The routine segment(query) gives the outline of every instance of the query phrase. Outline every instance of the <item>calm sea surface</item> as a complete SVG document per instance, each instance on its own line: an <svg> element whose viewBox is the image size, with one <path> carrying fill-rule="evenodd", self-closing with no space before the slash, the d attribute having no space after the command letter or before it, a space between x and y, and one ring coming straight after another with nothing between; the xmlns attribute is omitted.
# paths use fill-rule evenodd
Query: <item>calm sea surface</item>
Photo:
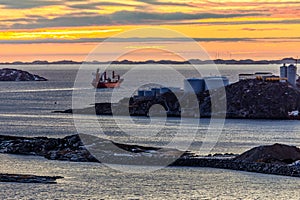
<svg viewBox="0 0 300 200"><path fill-rule="evenodd" d="M1 166L1 173L29 173L43 175L60 175L65 177L56 185L0 183L0 199L300 199L300 179L287 177L207 168L165 168L149 173L138 173L134 174L118 171L102 165L93 163L75 163L56 161L50 161L43 158L0 154ZM83 116L79 117L85 124L85 130L93 132L101 123L106 137L122 142L126 142L159 146L166 146L171 138L177 137L179 146L191 142L189 149L201 154L201 147L204 141L211 145L210 153L241 153L255 146L265 144L282 143L300 146L300 121L246 120L226 120L224 126L221 130L217 128L206 119L201 120L198 127L193 126L193 120L188 120L182 125L178 119L171 119L165 123L149 122L147 118L134 118L134 124L131 118L121 117L98 117L97 123L93 116ZM1 66L1 68L12 67L25 70L48 78L49 82L0 82L0 120L1 134L24 136L37 136L60 137L77 133L72 115L51 113L55 110L64 110L72 107L72 91L86 93L94 91L90 86L74 88L74 82L80 65L23 65L21 66ZM278 74L278 65L231 66L222 64L219 68L222 75L227 75L232 83L238 80L238 73L245 73L259 71L269 71ZM97 102L109 101L112 90L98 90L95 95ZM186 76L194 76L193 72L186 66L180 65L173 67ZM122 74L133 66L122 65L113 67ZM165 75L170 86L175 85L174 80ZM119 96L123 96L124 88L115 91ZM128 83L129 87L134 87L138 79ZM215 137L207 137L208 130L212 131ZM203 70L209 72L210 66L202 66ZM140 79L147 76L147 72L141 72ZM83 107L87 106L94 101L83 102ZM188 134L193 132L197 135L191 139ZM180 128L182 135L177 133ZM96 66L90 66L91 70Z"/></svg>

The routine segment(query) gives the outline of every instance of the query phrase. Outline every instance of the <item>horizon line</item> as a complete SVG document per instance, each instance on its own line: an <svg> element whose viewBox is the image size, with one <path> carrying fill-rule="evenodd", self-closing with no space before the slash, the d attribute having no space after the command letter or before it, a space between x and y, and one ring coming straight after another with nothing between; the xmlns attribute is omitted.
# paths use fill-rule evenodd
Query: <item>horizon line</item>
<svg viewBox="0 0 300 200"><path fill-rule="evenodd" d="M137 60L139 61L134 60L130 60L124 59L125 60L105 61L100 61L96 60L92 61L83 61L67 60L67 59L52 61L44 60L24 61L17 61L19 60L8 62L0 62L1 65L7 65L11 64L15 65L20 64L85 64L97 64L110 63L115 64L113 63L119 64L117 63L123 64L121 63L128 64L141 64L145 63L154 64L156 63L159 64L162 62L172 62L172 64L177 64L175 63L182 64L186 64L186 62L222 62L220 61L227 62L225 61L230 62L230 61L235 62L241 62L245 61L252 62L273 62L284 61L284 60L297 62L300 61L300 60L297 56L297 58L291 57L284 57L286 58L278 59L270 59L272 60L264 59L260 59L258 60L250 58L236 60L238 59L219 59L221 58L215 59L203 60L195 58L194 58L187 60L180 60L182 61L174 60L151 60L153 59L147 60ZM124 62L128 62L129 63L124 63Z"/></svg>

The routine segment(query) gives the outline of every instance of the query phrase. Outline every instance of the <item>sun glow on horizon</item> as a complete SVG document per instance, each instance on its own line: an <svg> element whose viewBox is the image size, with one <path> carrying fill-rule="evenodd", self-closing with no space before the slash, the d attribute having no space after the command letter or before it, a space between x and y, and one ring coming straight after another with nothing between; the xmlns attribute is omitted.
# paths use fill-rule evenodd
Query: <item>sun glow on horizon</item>
<svg viewBox="0 0 300 200"><path fill-rule="evenodd" d="M280 58L300 55L300 12L298 8L300 4L298 0L270 0L264 1L240 0L203 1L177 0L168 1L164 0L154 0L140 1L130 0L126 1L116 0L109 1L95 0L78 0L74 1L45 1L28 3L24 1L16 2L10 1L0 6L0 25L1 61L9 61L22 60L26 61L39 59L56 60L66 57L63 59L84 60L84 56L102 41L115 35L135 28L152 27L160 27L174 30L196 40L205 47L213 58L216 54L234 58L250 58L254 59L267 58ZM138 42L127 45L135 48L139 46ZM151 44L152 48L163 44ZM160 38L168 38L163 34Z"/></svg>

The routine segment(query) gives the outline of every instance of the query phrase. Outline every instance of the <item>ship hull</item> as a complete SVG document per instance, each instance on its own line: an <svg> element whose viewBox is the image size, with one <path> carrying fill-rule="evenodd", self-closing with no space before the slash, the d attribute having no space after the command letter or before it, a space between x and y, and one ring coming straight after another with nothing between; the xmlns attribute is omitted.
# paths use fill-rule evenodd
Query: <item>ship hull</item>
<svg viewBox="0 0 300 200"><path fill-rule="evenodd" d="M92 85L96 88L115 88L120 87L121 84L123 80L121 78L121 80L114 82L99 82L98 84L94 84Z"/></svg>

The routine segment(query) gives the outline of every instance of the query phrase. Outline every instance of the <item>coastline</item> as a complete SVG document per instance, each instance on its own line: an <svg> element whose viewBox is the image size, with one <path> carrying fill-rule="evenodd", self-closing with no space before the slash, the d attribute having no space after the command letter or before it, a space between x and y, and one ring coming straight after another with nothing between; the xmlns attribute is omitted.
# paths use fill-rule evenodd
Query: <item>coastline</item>
<svg viewBox="0 0 300 200"><path fill-rule="evenodd" d="M288 119L298 119L299 116L291 117L288 113L300 109L300 91L285 83L277 82L278 83L268 82L264 82L257 80L243 80L225 87L226 95L222 95L223 93L222 88L204 92L197 94L197 102L190 102L187 94L183 92L179 92L175 94L170 91L158 96L148 96L125 98L116 103L96 103L94 106L81 109L69 109L61 111L52 111L56 113L110 115L128 115L128 107L130 116L149 116L150 109L154 105L161 105L164 109L152 112L152 116L184 117L195 118L195 116L199 116L201 118L219 117L231 119L275 119L279 120ZM217 99L225 103L224 108L214 108L218 111L212 114L212 99ZM199 107L199 113L193 109L182 110L181 105L182 103L187 108ZM182 98L179 102L178 98Z"/></svg>
<svg viewBox="0 0 300 200"><path fill-rule="evenodd" d="M138 146L140 145L116 143L113 141L93 136L83 135L72 135L64 138L30 137L0 136L0 153L7 154L29 155L42 156L50 160L58 160L74 162L96 162L110 164L133 165L160 166L167 163L166 166L179 167L203 167L218 168L259 173L297 177L300 177L300 166L298 163L300 159L300 149L296 147L280 144L256 147L239 155L226 154L211 156L204 156L196 155L191 152L184 152L174 149L163 149L156 147ZM84 145L81 138L86 142L92 142ZM267 152L272 155L271 157L264 154ZM252 161L249 157L255 158ZM96 157L93 156L95 153Z"/></svg>
<svg viewBox="0 0 300 200"><path fill-rule="evenodd" d="M215 64L238 65L259 65L264 64L262 65L273 64L281 64L292 61L300 62L300 59L292 58L282 58L284 59L272 60L259 60L245 59L241 60L229 59L228 60L224 59L204 60L194 59L190 59L185 61L165 60L157 60L135 61L128 60L114 61L95 61L91 62L81 61L66 60L54 61L38 60L30 62L23 62L19 61L11 62L0 62L0 65L47 65L58 64L62 65L67 64L121 64L119 65L125 64L132 65L155 64L170 64L174 65L195 64L203 65L206 64Z"/></svg>

